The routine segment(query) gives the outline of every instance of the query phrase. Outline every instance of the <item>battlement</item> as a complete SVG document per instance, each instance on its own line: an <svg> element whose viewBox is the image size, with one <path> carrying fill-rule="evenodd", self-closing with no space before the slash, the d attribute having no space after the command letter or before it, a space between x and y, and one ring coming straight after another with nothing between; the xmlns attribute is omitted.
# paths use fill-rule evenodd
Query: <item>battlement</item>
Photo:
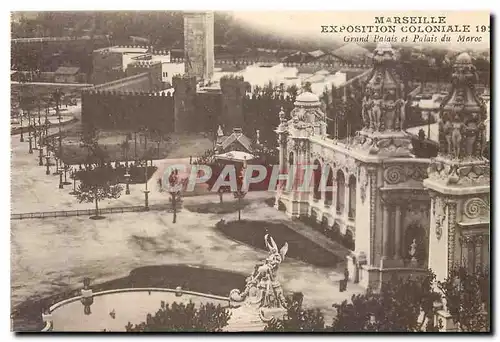
<svg viewBox="0 0 500 342"><path fill-rule="evenodd" d="M142 60L138 60L128 65L128 67L135 68L149 68L161 65L161 63L160 61Z"/></svg>
<svg viewBox="0 0 500 342"><path fill-rule="evenodd" d="M162 91L148 92L124 91L118 90L91 90L87 89L82 91L84 94L100 96L125 96L129 97L133 96L140 97L138 96L147 97L167 97L171 98L173 97L171 93Z"/></svg>
<svg viewBox="0 0 500 342"><path fill-rule="evenodd" d="M152 50L153 48L153 46L144 45L133 44L129 45L119 45L113 46L117 48L128 49L126 48L135 49L145 49Z"/></svg>
<svg viewBox="0 0 500 342"><path fill-rule="evenodd" d="M264 65L267 64L276 65L281 64L285 67L310 67L315 68L336 69L340 70L344 69L359 70L364 70L371 69L373 65L366 64L344 63L326 63L320 62L298 63L292 63L284 62L273 60L259 60L261 59L251 60L246 59L238 60L228 60L223 59L215 61L216 66L225 66L223 65L234 66L240 65L248 66L256 64ZM170 63L183 63L185 62L184 58L171 58Z"/></svg>

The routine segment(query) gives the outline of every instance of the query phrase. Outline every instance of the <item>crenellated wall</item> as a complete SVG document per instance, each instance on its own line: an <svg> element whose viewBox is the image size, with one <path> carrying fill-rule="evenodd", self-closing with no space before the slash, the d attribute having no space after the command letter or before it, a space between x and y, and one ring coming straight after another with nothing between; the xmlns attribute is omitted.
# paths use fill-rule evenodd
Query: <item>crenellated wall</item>
<svg viewBox="0 0 500 342"><path fill-rule="evenodd" d="M192 76L192 77L184 75L185 76L174 76L172 79L173 86L175 90L174 94L175 116L175 132L194 132L198 130L198 124L199 124L195 109L195 104L197 87L196 77Z"/></svg>
<svg viewBox="0 0 500 342"><path fill-rule="evenodd" d="M164 132L174 132L174 98L170 95L157 95L140 92L124 92L91 90L82 92L82 121L84 125L91 123L102 129L127 129L134 130L145 126L151 129L159 129Z"/></svg>
<svg viewBox="0 0 500 342"><path fill-rule="evenodd" d="M246 89L245 82L243 77L223 77L220 81L220 85L222 93L222 105L221 118L224 125L224 132L232 132L233 128L243 128L245 124L245 120L243 112L244 108L243 102L245 97Z"/></svg>

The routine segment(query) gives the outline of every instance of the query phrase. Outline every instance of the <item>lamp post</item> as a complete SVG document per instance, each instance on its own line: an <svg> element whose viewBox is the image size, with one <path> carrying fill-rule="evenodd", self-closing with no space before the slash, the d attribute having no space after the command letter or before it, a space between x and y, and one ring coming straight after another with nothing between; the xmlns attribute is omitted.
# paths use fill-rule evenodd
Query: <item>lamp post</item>
<svg viewBox="0 0 500 342"><path fill-rule="evenodd" d="M76 187L76 172L75 168L73 168L71 169L70 178L73 179L73 188L72 192L70 192L71 195L75 195L77 194Z"/></svg>
<svg viewBox="0 0 500 342"><path fill-rule="evenodd" d="M130 194L130 190L129 186L130 180L130 176L129 171L127 166L126 172L124 176L126 180L126 189L125 194L128 195Z"/></svg>
<svg viewBox="0 0 500 342"><path fill-rule="evenodd" d="M29 110L28 113L28 136L31 137L31 116Z"/></svg>
<svg viewBox="0 0 500 342"><path fill-rule="evenodd" d="M70 167L66 164L65 163L63 167L64 173L64 180L63 184L66 185L71 185L71 182L68 182L67 179L67 172L69 171Z"/></svg>
<svg viewBox="0 0 500 342"><path fill-rule="evenodd" d="M48 152L45 157L46 159L46 175L50 175L50 155Z"/></svg>
<svg viewBox="0 0 500 342"><path fill-rule="evenodd" d="M23 116L22 114L18 116L20 116L21 133L20 138L20 142L24 142L24 138L23 133L24 133L23 124Z"/></svg>
<svg viewBox="0 0 500 342"><path fill-rule="evenodd" d="M144 192L145 198L145 211L149 211L148 196L149 192L147 184L148 182L148 172L147 160L145 160L145 188Z"/></svg>
<svg viewBox="0 0 500 342"><path fill-rule="evenodd" d="M43 166L43 149L41 145L40 144L39 153L39 166Z"/></svg>
<svg viewBox="0 0 500 342"><path fill-rule="evenodd" d="M29 154L32 154L33 152L32 143L32 139L33 139L31 135L28 137L29 143Z"/></svg>
<svg viewBox="0 0 500 342"><path fill-rule="evenodd" d="M63 172L63 168L59 168L58 170L59 178L59 189L63 189L63 177L62 179Z"/></svg>
<svg viewBox="0 0 500 342"><path fill-rule="evenodd" d="M54 154L55 164L55 173L54 171L53 175L59 175L59 159L56 154Z"/></svg>
<svg viewBox="0 0 500 342"><path fill-rule="evenodd" d="M33 126L33 136L34 140L33 149L37 150L37 138L38 132L37 134L37 129L36 122Z"/></svg>

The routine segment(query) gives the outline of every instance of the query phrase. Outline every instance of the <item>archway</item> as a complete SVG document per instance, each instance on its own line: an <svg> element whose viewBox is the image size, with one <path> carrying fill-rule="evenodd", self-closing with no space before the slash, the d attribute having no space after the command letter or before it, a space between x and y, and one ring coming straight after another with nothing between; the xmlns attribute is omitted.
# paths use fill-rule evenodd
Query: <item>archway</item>
<svg viewBox="0 0 500 342"><path fill-rule="evenodd" d="M331 166L327 165L326 169L325 167L325 172L327 172L327 177L325 193L325 205L330 205L332 204L333 196L333 170Z"/></svg>
<svg viewBox="0 0 500 342"><path fill-rule="evenodd" d="M337 173L337 193L336 210L339 214L343 212L345 207L345 178L344 174L342 170L338 170Z"/></svg>
<svg viewBox="0 0 500 342"><path fill-rule="evenodd" d="M286 212L286 207L284 203L280 200L278 202L278 210L284 212Z"/></svg>
<svg viewBox="0 0 500 342"><path fill-rule="evenodd" d="M347 228L343 239L344 241L344 246L350 250L352 250L351 251L355 249L355 244L354 237L351 230Z"/></svg>
<svg viewBox="0 0 500 342"><path fill-rule="evenodd" d="M405 259L410 262L414 257L420 266L426 266L428 259L428 241L427 234L425 229L420 222L414 221L408 225L405 230L404 246L403 247ZM411 246L414 245L414 248Z"/></svg>
<svg viewBox="0 0 500 342"><path fill-rule="evenodd" d="M351 175L349 179L349 183L348 187L349 187L348 208L348 217L352 219L356 218L355 217L356 207L356 179L354 175Z"/></svg>
<svg viewBox="0 0 500 342"><path fill-rule="evenodd" d="M322 173L322 167L320 162L316 159L314 162L313 183L313 195L314 199L318 200L321 199L321 192L320 185Z"/></svg>

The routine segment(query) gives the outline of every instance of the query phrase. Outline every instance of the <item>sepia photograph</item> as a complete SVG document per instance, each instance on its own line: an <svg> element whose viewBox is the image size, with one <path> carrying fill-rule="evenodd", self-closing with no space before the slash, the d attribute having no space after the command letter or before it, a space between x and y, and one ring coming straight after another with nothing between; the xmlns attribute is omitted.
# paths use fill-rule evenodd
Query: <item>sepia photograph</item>
<svg viewBox="0 0 500 342"><path fill-rule="evenodd" d="M10 12L10 328L12 332L123 332L193 332L246 333L250 332L405 333L442 332L491 333L490 216L490 167L491 13L482 11L217 11L201 10Z"/></svg>

